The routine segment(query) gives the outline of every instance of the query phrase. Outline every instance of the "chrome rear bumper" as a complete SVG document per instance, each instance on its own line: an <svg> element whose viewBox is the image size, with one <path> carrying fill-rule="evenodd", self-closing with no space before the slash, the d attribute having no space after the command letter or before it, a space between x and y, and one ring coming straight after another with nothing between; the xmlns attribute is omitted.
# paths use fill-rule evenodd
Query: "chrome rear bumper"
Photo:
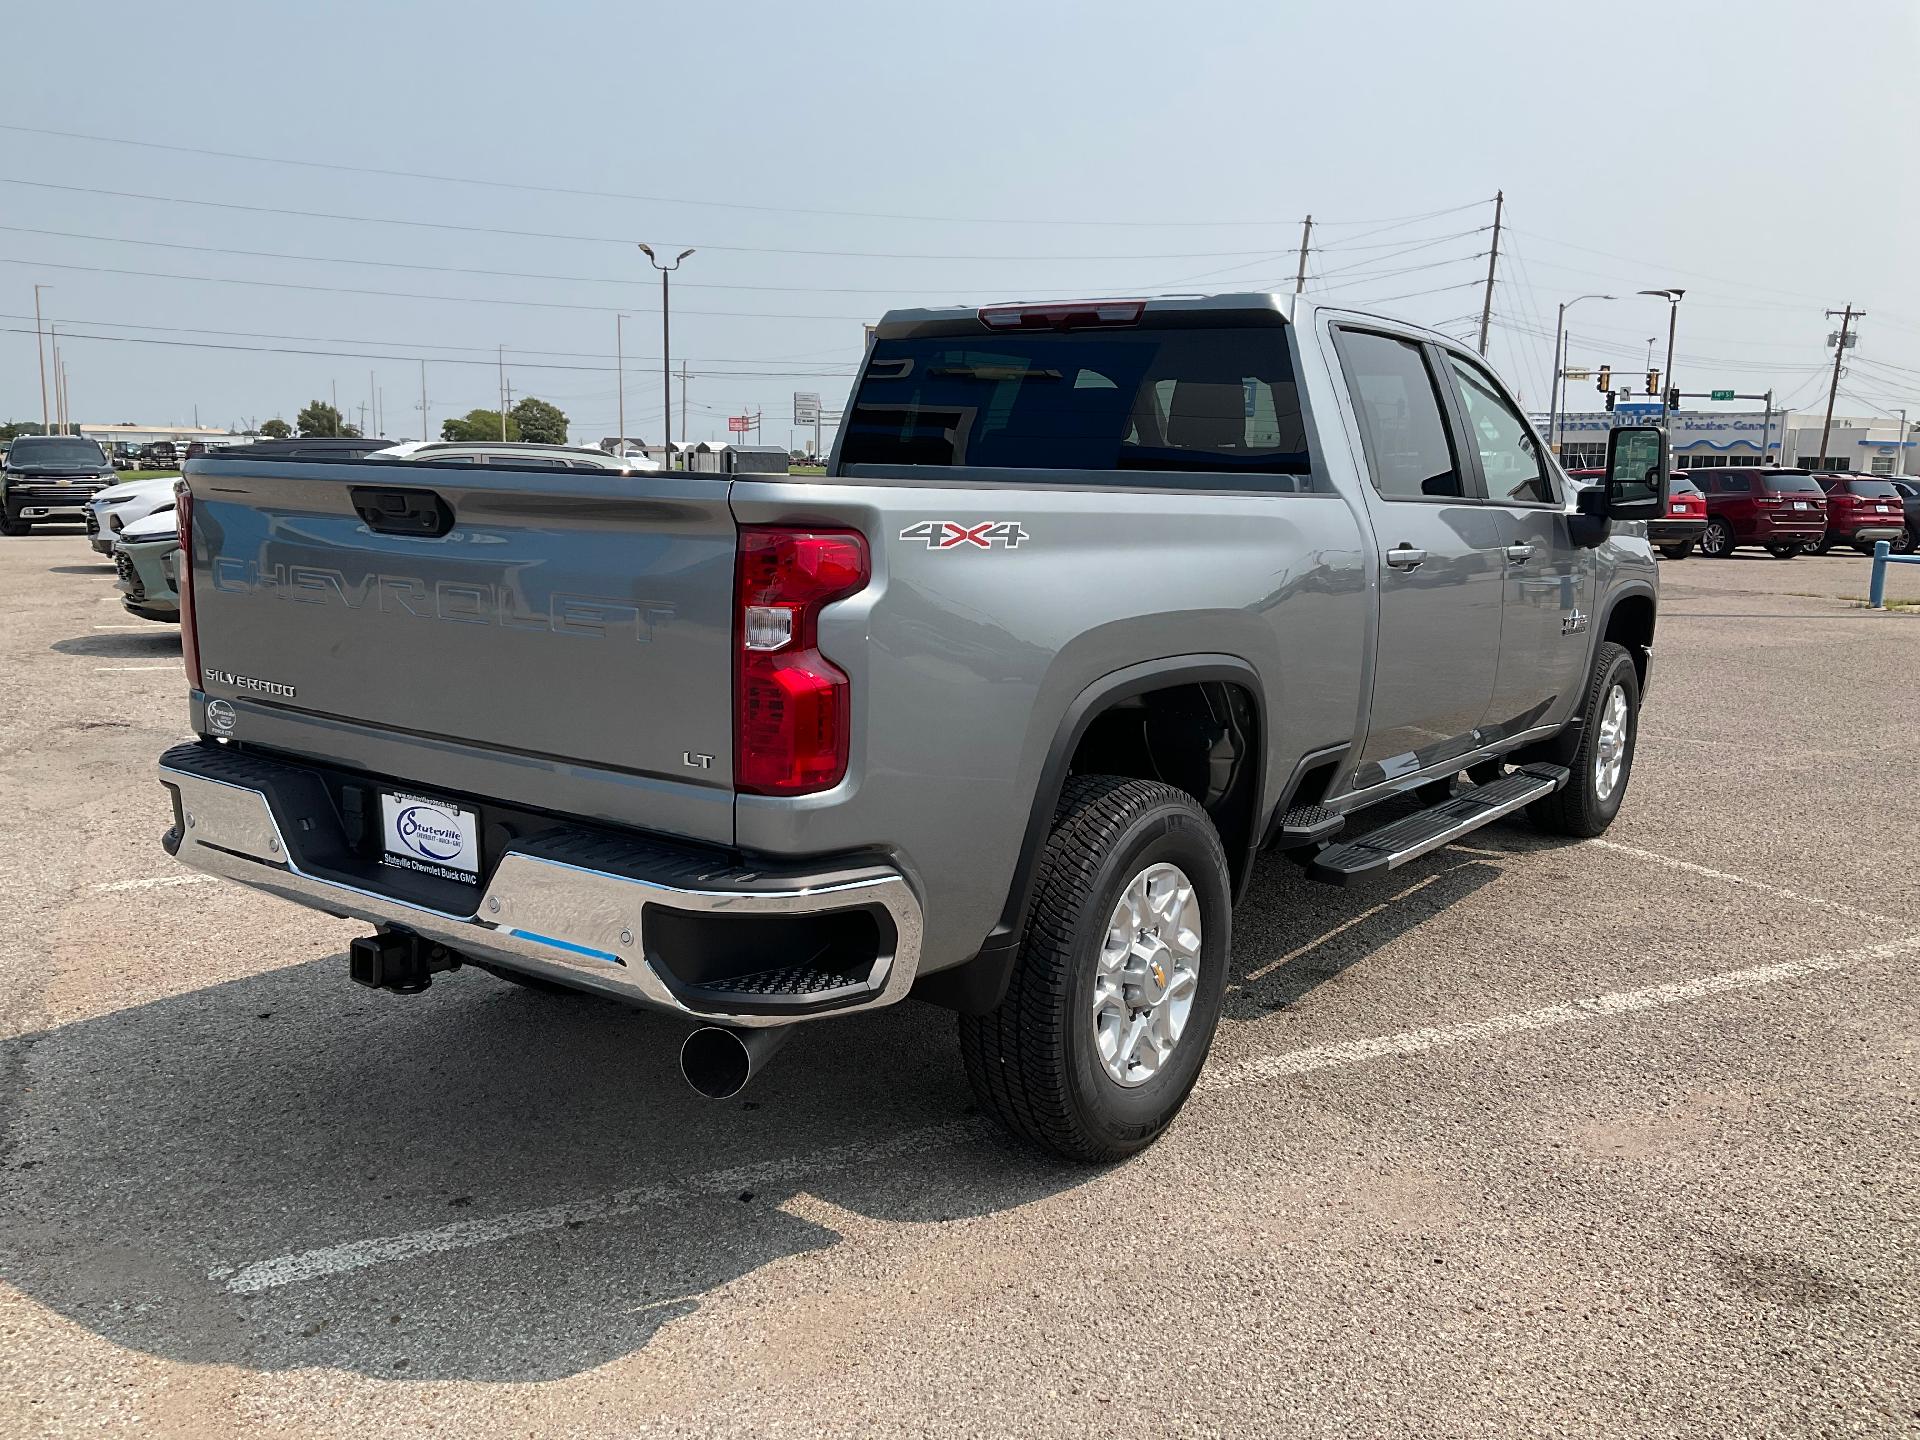
<svg viewBox="0 0 1920 1440"><path fill-rule="evenodd" d="M181 863L330 914L411 932L449 947L470 959L702 1020L741 1026L777 1025L884 1006L905 997L914 980L921 950L922 915L918 899L899 872L869 863L810 874L778 873L684 858L647 873L618 842L586 836L508 844L470 915L432 909L304 869L286 838L307 828L308 816L275 814L271 771L297 775L297 768L208 745L187 745L162 756L158 777L177 797L177 823L165 841ZM650 957L649 918L662 910L697 916L801 917L856 910L884 912L890 933L857 992L829 1009L775 1013L732 1009L710 990L694 1000L668 983Z"/></svg>

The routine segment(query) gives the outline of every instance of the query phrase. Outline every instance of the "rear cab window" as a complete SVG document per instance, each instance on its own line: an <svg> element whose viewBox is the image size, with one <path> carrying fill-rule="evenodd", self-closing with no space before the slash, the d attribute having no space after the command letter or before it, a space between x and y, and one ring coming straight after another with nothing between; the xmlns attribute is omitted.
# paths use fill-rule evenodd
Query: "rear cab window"
<svg viewBox="0 0 1920 1440"><path fill-rule="evenodd" d="M1245 473L1251 489L1309 489L1309 452L1286 331L1281 325L1182 325L1007 332L877 339L845 422L840 463L1088 471Z"/></svg>

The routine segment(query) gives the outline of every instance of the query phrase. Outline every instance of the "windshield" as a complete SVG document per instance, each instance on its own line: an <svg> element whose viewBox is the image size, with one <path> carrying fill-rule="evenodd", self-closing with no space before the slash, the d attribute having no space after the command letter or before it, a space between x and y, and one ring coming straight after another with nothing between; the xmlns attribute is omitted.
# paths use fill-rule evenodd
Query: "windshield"
<svg viewBox="0 0 1920 1440"><path fill-rule="evenodd" d="M1870 480L1855 480L1848 482L1846 488L1853 496L1880 499L1899 499L1899 493L1890 481Z"/></svg>
<svg viewBox="0 0 1920 1440"><path fill-rule="evenodd" d="M21 436L14 441L8 453L8 459L13 464L93 466L98 467L107 464L105 454L96 442L79 436Z"/></svg>
<svg viewBox="0 0 1920 1440"><path fill-rule="evenodd" d="M847 419L842 463L1082 470L1183 471L1306 475L1310 464L1285 332L1277 328L1195 328L1008 333L877 341Z"/></svg>
<svg viewBox="0 0 1920 1440"><path fill-rule="evenodd" d="M1820 495L1824 493L1820 485L1811 475L1769 472L1762 475L1762 488L1769 493L1784 493Z"/></svg>

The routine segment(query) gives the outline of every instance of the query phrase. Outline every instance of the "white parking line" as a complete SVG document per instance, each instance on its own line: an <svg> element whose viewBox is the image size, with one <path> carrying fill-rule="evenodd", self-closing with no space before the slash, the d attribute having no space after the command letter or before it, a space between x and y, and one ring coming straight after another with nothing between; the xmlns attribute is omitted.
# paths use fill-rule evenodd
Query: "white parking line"
<svg viewBox="0 0 1920 1440"><path fill-rule="evenodd" d="M94 667L96 673L122 673L172 671L177 671L180 667L176 664L165 664L161 665Z"/></svg>
<svg viewBox="0 0 1920 1440"><path fill-rule="evenodd" d="M1826 909L1855 918L1879 924L1897 924L1901 922L1838 902L1743 877L1658 853L1602 839L1593 839L1586 842L1597 847L1625 854L1672 869L1750 889L1812 907Z"/></svg>
<svg viewBox="0 0 1920 1440"><path fill-rule="evenodd" d="M207 874L190 872L181 874L130 880L99 884L92 887L96 892L107 893L142 890L192 884L215 883L219 877Z"/></svg>
<svg viewBox="0 0 1920 1440"><path fill-rule="evenodd" d="M858 1166L941 1149L995 1133L989 1121L975 1117L874 1140L724 1168L572 1202L318 1248L209 1272L231 1294L255 1293L431 1254L452 1252L620 1215L697 1196L795 1185ZM1430 1028L1253 1058L1204 1073L1200 1089L1209 1094L1312 1071L1422 1053L1481 1039L1619 1016L1903 956L1920 950L1920 935L1848 952L1744 968L1660 985L1581 998L1566 1003L1439 1028Z"/></svg>

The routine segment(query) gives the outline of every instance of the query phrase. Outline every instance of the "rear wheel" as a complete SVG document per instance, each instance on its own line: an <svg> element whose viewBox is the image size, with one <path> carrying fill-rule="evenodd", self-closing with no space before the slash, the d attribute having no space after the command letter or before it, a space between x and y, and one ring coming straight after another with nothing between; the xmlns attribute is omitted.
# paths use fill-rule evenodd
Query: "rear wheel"
<svg viewBox="0 0 1920 1440"><path fill-rule="evenodd" d="M1173 1120L1195 1083L1213 1037L1226 981L1231 908L1227 859L1208 816L1188 794L1165 784L1110 776L1082 776L1068 781L1034 879L1034 897L1006 995L992 1012L958 1020L965 1071L978 1102L1011 1130L1071 1160L1112 1161L1143 1149Z"/></svg>
<svg viewBox="0 0 1920 1440"><path fill-rule="evenodd" d="M1794 558L1802 552L1802 545L1798 542L1777 542L1768 544L1766 548L1776 558L1785 560Z"/></svg>
<svg viewBox="0 0 1920 1440"><path fill-rule="evenodd" d="M1528 815L1539 828L1557 834L1590 839L1604 832L1618 813L1630 777L1636 741L1639 694L1638 674L1629 651L1614 642L1600 644L1586 698L1580 738L1571 760L1571 778L1559 791L1528 806Z"/></svg>
<svg viewBox="0 0 1920 1440"><path fill-rule="evenodd" d="M1660 554L1670 560L1680 560L1686 558L1691 554L1693 547L1693 542L1689 541L1682 543L1660 546Z"/></svg>
<svg viewBox="0 0 1920 1440"><path fill-rule="evenodd" d="M1724 518L1716 517L1710 520L1699 541L1701 553L1710 558L1727 558L1733 553L1735 542L1732 528Z"/></svg>

